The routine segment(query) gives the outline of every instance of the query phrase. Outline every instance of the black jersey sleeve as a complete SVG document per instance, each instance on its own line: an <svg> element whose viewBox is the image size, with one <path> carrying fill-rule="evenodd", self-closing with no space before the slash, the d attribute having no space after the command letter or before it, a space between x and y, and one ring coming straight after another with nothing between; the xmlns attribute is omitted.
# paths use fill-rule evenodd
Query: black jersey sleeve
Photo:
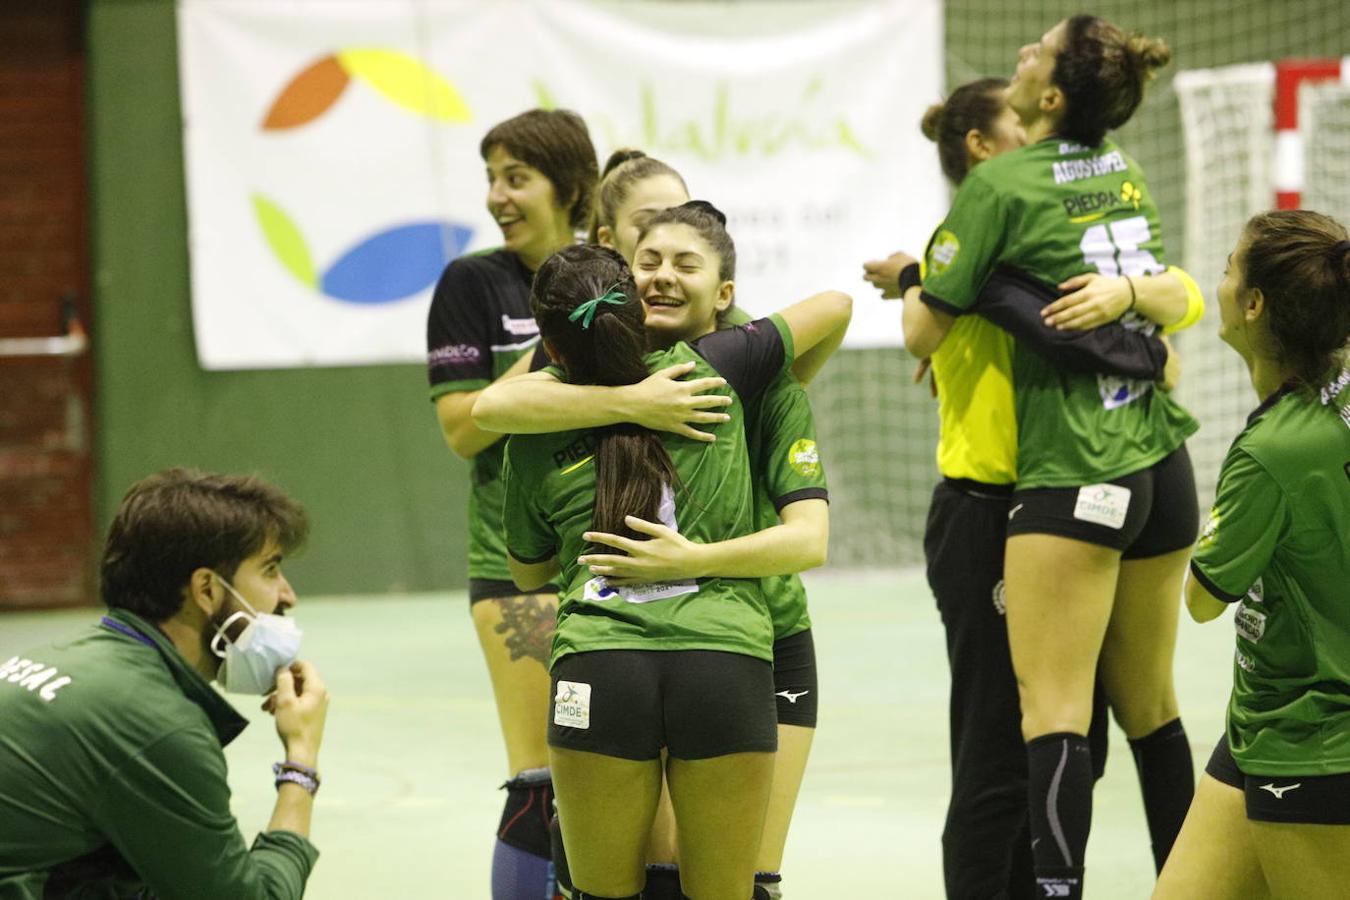
<svg viewBox="0 0 1350 900"><path fill-rule="evenodd" d="M471 257L454 260L444 271L434 291L427 324L427 358L429 383L434 393L449 390L477 390L492 380L493 367L492 348L492 326L497 312L479 271L479 262Z"/></svg>
<svg viewBox="0 0 1350 900"><path fill-rule="evenodd" d="M1092 374L1099 373L1155 381L1161 379L1167 356L1167 349L1158 337L1125 327L1118 321L1088 330L1058 330L1045 324L1040 313L1043 307L1062 296L1057 288L1010 267L999 267L981 289L974 311L1010 334L1026 346L1067 371Z"/></svg>
<svg viewBox="0 0 1350 900"><path fill-rule="evenodd" d="M691 347L721 375L745 403L759 396L790 359L790 354L779 328L787 328L779 317L767 317L733 328L715 331L692 342Z"/></svg>

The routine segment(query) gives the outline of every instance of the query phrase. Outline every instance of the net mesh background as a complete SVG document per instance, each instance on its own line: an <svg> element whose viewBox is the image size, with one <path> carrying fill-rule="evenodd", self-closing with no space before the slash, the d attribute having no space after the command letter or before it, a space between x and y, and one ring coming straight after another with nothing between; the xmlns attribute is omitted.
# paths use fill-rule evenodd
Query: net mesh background
<svg viewBox="0 0 1350 900"><path fill-rule="evenodd" d="M1197 465L1201 506L1210 503L1218 463L1254 402L1244 367L1213 335L1218 323L1214 293L1225 259L1249 210L1253 175L1246 166L1253 140L1269 140L1270 101L1239 92L1220 102L1208 125L1210 146L1200 167L1213 170L1211 180L1187 190L1187 165L1180 106L1172 81L1179 71L1292 58L1338 57L1350 50L1350 5L1340 0L1301 0L1287 4L1262 0L1144 0L1140 2L1102 0L1091 11L1126 28L1166 39L1173 52L1173 62L1163 70L1133 120L1115 136L1145 169L1162 214L1168 259L1189 268L1211 304L1203 321L1177 340L1184 358L1182 399L1203 424L1190 446ZM922 534L929 498L935 479L936 406L925 388L910 384L915 362L899 349L841 351L810 390L831 490L831 564L858 567L912 565L922 562ZM946 6L945 47L949 88L978 77L1010 75L1021 44L1034 41L1065 14L1063 3L950 0ZM1327 212L1347 220L1350 108L1341 99L1329 115L1340 130L1310 150L1305 204L1312 206L1327 196ZM1187 206L1191 201L1205 209L1204 226L1186 242ZM1274 195L1264 190L1260 208L1270 206Z"/></svg>

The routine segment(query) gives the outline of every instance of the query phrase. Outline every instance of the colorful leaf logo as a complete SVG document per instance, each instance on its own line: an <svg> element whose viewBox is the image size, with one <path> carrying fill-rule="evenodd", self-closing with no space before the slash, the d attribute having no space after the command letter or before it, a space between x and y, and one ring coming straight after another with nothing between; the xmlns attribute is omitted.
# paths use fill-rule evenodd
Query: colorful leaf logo
<svg viewBox="0 0 1350 900"><path fill-rule="evenodd" d="M366 48L350 48L322 58L304 69L285 86L264 117L261 128L265 131L285 130L308 124L323 114L338 100L352 80L363 81L392 103L417 114L439 121L465 123L472 121L472 115L464 98L452 84L416 58L394 50Z"/></svg>
<svg viewBox="0 0 1350 900"><path fill-rule="evenodd" d="M251 197L255 215L266 242L281 264L302 284L335 299L358 304L376 304L396 301L415 295L433 284L449 261L462 254L473 236L472 227L448 221L420 222L394 226L362 240L341 255L321 276L317 275L309 248L296 224L280 207L261 195Z"/></svg>

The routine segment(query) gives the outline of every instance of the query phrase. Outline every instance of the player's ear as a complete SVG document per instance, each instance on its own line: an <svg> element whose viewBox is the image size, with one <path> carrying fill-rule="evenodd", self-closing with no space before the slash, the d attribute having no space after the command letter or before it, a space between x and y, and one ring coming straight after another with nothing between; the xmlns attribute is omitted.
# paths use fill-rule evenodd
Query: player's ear
<svg viewBox="0 0 1350 900"><path fill-rule="evenodd" d="M1247 324L1251 324L1261 318L1265 309L1265 299L1262 290L1258 287L1252 287L1243 300L1243 309L1244 319Z"/></svg>
<svg viewBox="0 0 1350 900"><path fill-rule="evenodd" d="M985 161L993 157L994 153L984 134L979 129L971 129L965 134L964 142L969 158L976 162Z"/></svg>
<svg viewBox="0 0 1350 900"><path fill-rule="evenodd" d="M735 286L733 281L725 280L719 286L718 291L714 306L717 312L723 312L730 307L734 299Z"/></svg>
<svg viewBox="0 0 1350 900"><path fill-rule="evenodd" d="M598 245L611 249L615 249L612 230L606 225L599 225L597 229L597 236L596 241Z"/></svg>
<svg viewBox="0 0 1350 900"><path fill-rule="evenodd" d="M1043 115L1058 118L1064 116L1067 101L1063 92L1058 86L1052 84L1043 91L1039 101L1039 107Z"/></svg>

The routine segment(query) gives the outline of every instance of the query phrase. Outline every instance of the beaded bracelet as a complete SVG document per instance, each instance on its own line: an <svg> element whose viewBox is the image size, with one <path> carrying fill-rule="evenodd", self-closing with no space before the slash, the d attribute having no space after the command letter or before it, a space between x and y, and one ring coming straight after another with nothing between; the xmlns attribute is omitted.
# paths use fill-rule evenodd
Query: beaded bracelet
<svg viewBox="0 0 1350 900"><path fill-rule="evenodd" d="M276 788L280 788L282 784L287 782L299 785L312 795L316 794L321 782L317 771L297 763L286 761L273 764Z"/></svg>

